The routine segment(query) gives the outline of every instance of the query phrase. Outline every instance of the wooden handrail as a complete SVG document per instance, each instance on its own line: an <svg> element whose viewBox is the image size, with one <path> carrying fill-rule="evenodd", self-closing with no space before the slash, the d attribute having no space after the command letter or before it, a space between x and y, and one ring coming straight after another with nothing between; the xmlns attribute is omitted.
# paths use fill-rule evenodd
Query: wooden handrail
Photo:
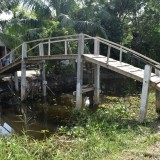
<svg viewBox="0 0 160 160"><path fill-rule="evenodd" d="M8 57L13 53L19 48L23 45L22 44L16 47L16 48L12 50L8 53L6 53L8 54L0 58L1 61L2 59Z"/></svg>
<svg viewBox="0 0 160 160"><path fill-rule="evenodd" d="M125 53L128 53L133 55L142 60L142 59L146 60L144 61L152 64L153 63L153 67L156 67L154 65L160 65L160 63L159 63L156 61L141 54L133 50L118 44L108 40L98 37L95 38L99 39L102 43L104 43L111 46L116 49L120 50L121 47L123 49L121 50Z"/></svg>
<svg viewBox="0 0 160 160"><path fill-rule="evenodd" d="M93 37L86 34L82 34L84 35L84 40L93 40L97 39L99 42L104 44L110 47L110 48L114 48L118 50L119 50L120 57L120 61L122 61L122 53L130 54L134 56L138 59L142 61L147 64L151 65L154 68L160 70L160 63L154 60L139 53L133 50L121 45L116 43L102 38L97 36L98 37ZM65 47L65 54L67 53L66 51L67 45L66 47L66 42L73 41L78 41L78 35L80 34L76 34L74 35L62 36L56 37L52 37L39 39L31 41L25 42L23 43L30 44L28 43L38 42L38 44L37 44L28 50L27 53L34 49L34 48L38 47L40 43L43 44L50 44L54 43L65 42ZM6 55L0 58L0 60L1 60L6 57L13 56L10 54L13 54L16 50L22 46L22 44L21 44L11 51ZM110 52L109 55L106 57L110 57Z"/></svg>

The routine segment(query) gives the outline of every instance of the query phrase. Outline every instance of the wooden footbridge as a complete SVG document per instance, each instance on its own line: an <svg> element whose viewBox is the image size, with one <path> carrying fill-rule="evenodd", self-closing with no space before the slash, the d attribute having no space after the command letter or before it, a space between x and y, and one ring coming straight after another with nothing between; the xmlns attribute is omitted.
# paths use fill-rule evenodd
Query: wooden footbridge
<svg viewBox="0 0 160 160"><path fill-rule="evenodd" d="M0 75L2 76L8 74L14 74L15 80L15 87L18 92L18 84L17 71L21 69L21 100L23 101L25 97L26 91L26 72L29 67L37 65L41 65L41 74L43 83L42 90L43 96L46 96L46 88L45 81L46 83L45 70L45 60L75 60L77 63L77 74L76 97L76 107L79 108L82 106L82 93L89 91L93 89L94 91L94 103L97 104L99 103L100 86L100 66L109 69L125 76L134 79L143 83L141 99L140 114L140 121L143 122L146 116L148 100L149 86L152 86L156 91L156 108L157 112L160 112L160 63L157 62L139 53L127 48L123 46L102 38L98 37L93 37L83 34L75 35L57 37L42 39L26 42L22 44L0 59ZM93 63L94 67L94 83L93 87L86 89L82 89L83 69L83 62L85 61ZM139 68L132 65L126 60L128 55L137 59L137 63L139 62L144 65L144 69ZM57 45L59 45L60 51L59 53L54 53L54 50ZM101 48L103 48L103 56L101 53ZM10 63L5 64L8 59ZM117 59L113 59L112 57L118 57ZM73 49L75 51L70 51ZM106 55L104 55L105 51Z"/></svg>

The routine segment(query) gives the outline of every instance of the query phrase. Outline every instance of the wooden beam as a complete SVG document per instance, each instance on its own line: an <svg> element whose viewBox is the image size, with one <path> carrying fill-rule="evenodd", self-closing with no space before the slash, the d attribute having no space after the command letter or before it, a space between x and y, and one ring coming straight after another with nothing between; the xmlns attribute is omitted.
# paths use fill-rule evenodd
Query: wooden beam
<svg viewBox="0 0 160 160"><path fill-rule="evenodd" d="M89 92L94 90L94 87L89 87L85 88L82 88L82 94ZM74 97L76 95L76 91L74 91L73 93Z"/></svg>
<svg viewBox="0 0 160 160"><path fill-rule="evenodd" d="M77 78L76 93L76 108L78 109L82 107L82 87L83 73L83 69L82 56L84 52L84 36L83 34L79 34L78 43L78 51L77 66Z"/></svg>
<svg viewBox="0 0 160 160"><path fill-rule="evenodd" d="M140 122L144 122L147 112L148 101L149 89L149 85L151 74L151 66L149 65L145 65L144 74L143 84L142 89L141 101L140 112L139 118Z"/></svg>

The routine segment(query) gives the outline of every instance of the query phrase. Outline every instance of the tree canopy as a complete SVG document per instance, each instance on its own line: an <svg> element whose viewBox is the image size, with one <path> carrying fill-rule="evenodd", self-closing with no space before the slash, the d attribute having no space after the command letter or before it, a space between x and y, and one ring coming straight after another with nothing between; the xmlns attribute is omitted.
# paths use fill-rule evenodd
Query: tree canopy
<svg viewBox="0 0 160 160"><path fill-rule="evenodd" d="M158 53L160 46L160 2L156 0L83 0L80 2L76 0L7 0L2 0L0 3L0 12L9 12L13 14L12 19L8 20L0 20L0 37L5 44L9 47L12 48L24 41L38 38L42 37L63 35L68 34L78 33L82 32L93 36L97 35L108 39L113 41L130 47L135 50L144 54L160 62L160 57Z"/></svg>

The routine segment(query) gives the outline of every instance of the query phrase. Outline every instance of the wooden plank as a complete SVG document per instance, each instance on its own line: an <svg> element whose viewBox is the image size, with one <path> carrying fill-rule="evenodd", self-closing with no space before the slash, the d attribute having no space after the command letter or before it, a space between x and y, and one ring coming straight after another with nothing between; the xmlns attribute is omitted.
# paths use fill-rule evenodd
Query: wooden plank
<svg viewBox="0 0 160 160"><path fill-rule="evenodd" d="M151 74L151 66L147 65L145 65L144 77L143 82L142 92L141 99L140 113L139 118L140 122L144 122L146 116L148 103L149 87L150 78Z"/></svg>
<svg viewBox="0 0 160 160"><path fill-rule="evenodd" d="M98 64L103 67L111 70L123 75L134 79L140 81L144 80L143 79L143 77L140 77L136 75L134 75L125 71L121 69L116 69L118 68L113 65L111 67L110 63L109 65L106 65L106 63L98 61L94 59L87 57L89 56L83 55L84 60L86 60L93 63Z"/></svg>
<svg viewBox="0 0 160 160"><path fill-rule="evenodd" d="M86 60L93 63L99 64L101 66L109 69L123 75L136 80L142 82L143 80L144 72L145 71L141 69L127 64L128 63L121 63L121 64L119 67L118 64L120 64L120 62L116 61L112 63L109 63L109 64L107 67L105 61L101 59L95 59L89 58L94 56L90 55L92 56L88 55L83 55L84 59L85 60ZM154 87L158 81L155 83L154 79L152 82L153 77L156 75L153 73L151 73L151 85ZM129 66L130 68L134 68L132 69L127 69L126 70L125 66ZM159 89L160 88L160 84L155 87ZM118 66L118 68L116 67ZM123 69L124 67L125 69Z"/></svg>
<svg viewBox="0 0 160 160"><path fill-rule="evenodd" d="M134 71L130 71L133 73L134 72L142 71L142 69L138 69Z"/></svg>
<svg viewBox="0 0 160 160"><path fill-rule="evenodd" d="M94 87L90 87L86 88L82 88L82 94L89 92L94 90ZM73 93L74 97L76 95L76 91L74 91Z"/></svg>
<svg viewBox="0 0 160 160"><path fill-rule="evenodd" d="M158 83L155 87L159 92L160 90L160 83Z"/></svg>
<svg viewBox="0 0 160 160"><path fill-rule="evenodd" d="M155 83L155 85L158 83L160 83L160 77L155 75L156 76L151 77L151 79L150 80Z"/></svg>

